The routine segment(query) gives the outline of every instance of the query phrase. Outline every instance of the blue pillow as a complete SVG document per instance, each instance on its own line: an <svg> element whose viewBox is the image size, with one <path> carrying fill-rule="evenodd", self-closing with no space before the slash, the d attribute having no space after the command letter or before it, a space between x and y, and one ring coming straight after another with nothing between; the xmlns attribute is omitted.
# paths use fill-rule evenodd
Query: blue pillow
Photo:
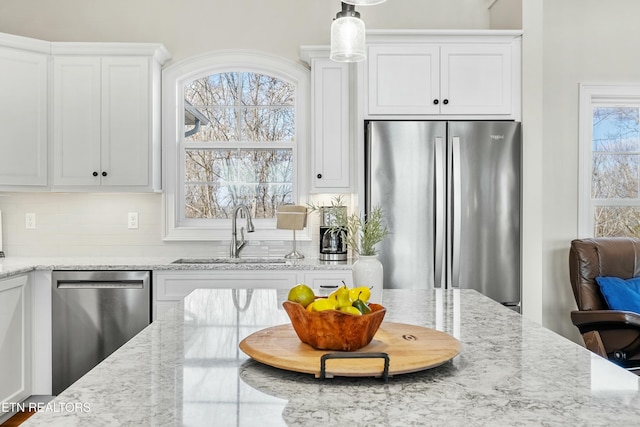
<svg viewBox="0 0 640 427"><path fill-rule="evenodd" d="M614 277L596 277L596 280L605 299L610 309L615 310L629 311L633 312L640 313L640 277L635 277L627 280Z"/></svg>

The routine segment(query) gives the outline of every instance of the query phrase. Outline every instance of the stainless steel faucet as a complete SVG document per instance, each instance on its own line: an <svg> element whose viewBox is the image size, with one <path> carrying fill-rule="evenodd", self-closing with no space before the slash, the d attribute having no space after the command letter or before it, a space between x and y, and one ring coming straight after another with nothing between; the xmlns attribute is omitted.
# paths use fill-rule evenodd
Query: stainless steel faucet
<svg viewBox="0 0 640 427"><path fill-rule="evenodd" d="M240 231L241 235L241 239L238 243L237 234L237 218L238 212L242 210L246 217L247 221L246 225L247 229L247 232L254 232L255 230L254 226L252 222L249 208L245 205L239 205L234 208L232 215L232 238L230 248L230 258L239 258L239 253L246 243L244 233L245 228L241 227Z"/></svg>

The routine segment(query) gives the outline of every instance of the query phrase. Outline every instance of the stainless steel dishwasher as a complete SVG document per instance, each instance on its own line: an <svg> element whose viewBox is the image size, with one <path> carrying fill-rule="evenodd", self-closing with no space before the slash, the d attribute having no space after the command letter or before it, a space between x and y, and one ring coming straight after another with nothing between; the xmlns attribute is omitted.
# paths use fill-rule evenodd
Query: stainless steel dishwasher
<svg viewBox="0 0 640 427"><path fill-rule="evenodd" d="M150 271L52 271L52 394L57 395L81 377L143 329L150 324L151 312Z"/></svg>

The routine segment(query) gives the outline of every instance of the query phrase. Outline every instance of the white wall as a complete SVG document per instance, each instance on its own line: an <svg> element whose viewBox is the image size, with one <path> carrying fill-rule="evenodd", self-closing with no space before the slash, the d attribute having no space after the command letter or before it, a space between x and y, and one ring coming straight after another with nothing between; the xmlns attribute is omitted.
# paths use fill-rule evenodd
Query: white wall
<svg viewBox="0 0 640 427"><path fill-rule="evenodd" d="M525 64L525 102L523 108L523 123L529 133L525 135L525 162L541 160L537 167L527 167L525 181L531 184L529 193L525 192L525 198L541 217L540 238L533 237L538 228L533 213L525 227L529 232L529 248L541 248L541 262L537 266L538 254L533 254L533 265L527 266L534 276L540 277L538 287L529 279L529 291L539 295L542 324L581 343L576 328L570 323L569 314L575 305L568 278L568 249L571 240L577 237L578 141L578 83L583 82L640 82L640 51L638 45L640 34L637 18L640 14L640 3L636 0L616 0L605 2L598 0L524 0ZM527 31L530 19L543 27L539 35L534 27L531 40ZM532 204L537 200L541 202L538 208ZM541 96L541 108L536 104ZM542 93L535 94L536 89L542 89ZM541 195L535 194L539 187ZM529 261L525 255L525 264Z"/></svg>
<svg viewBox="0 0 640 427"><path fill-rule="evenodd" d="M161 42L169 49L177 60L210 50L241 48L265 51L297 60L299 45L328 44L330 23L340 9L340 0L117 0L99 1L77 0L1 0L0 5L0 32L8 33L54 41L114 41ZM369 29L432 29L445 28L482 29L490 26L486 0L390 0L381 5L358 8Z"/></svg>
<svg viewBox="0 0 640 427"><path fill-rule="evenodd" d="M490 13L490 27L493 29L522 29L522 0L492 0L489 7Z"/></svg>

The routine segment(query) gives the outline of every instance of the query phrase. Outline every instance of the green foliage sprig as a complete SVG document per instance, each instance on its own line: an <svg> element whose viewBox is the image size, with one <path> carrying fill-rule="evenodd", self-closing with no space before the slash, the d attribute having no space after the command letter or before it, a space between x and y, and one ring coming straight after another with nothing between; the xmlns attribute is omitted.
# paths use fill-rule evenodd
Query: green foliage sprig
<svg viewBox="0 0 640 427"><path fill-rule="evenodd" d="M343 195L337 195L331 199L331 205L329 206L313 204L314 203L307 203L307 206L310 212L319 212L322 210L327 210L335 217L341 222L345 222L346 218L342 215L343 209L340 208L346 208Z"/></svg>
<svg viewBox="0 0 640 427"><path fill-rule="evenodd" d="M369 214L366 219L354 213L346 218L346 224L343 225L346 230L346 239L347 245L353 249L358 255L365 256L377 255L377 251L375 245L383 240L389 232L383 220L384 216L381 206L376 206Z"/></svg>

